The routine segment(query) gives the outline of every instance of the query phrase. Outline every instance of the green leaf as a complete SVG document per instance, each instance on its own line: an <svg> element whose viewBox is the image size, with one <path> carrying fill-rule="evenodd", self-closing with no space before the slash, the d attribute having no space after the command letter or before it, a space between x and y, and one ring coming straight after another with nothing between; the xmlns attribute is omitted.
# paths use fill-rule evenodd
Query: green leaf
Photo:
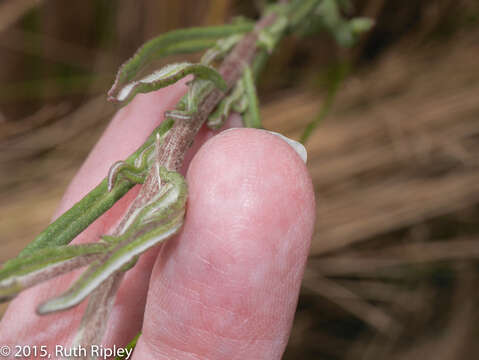
<svg viewBox="0 0 479 360"><path fill-rule="evenodd" d="M307 18L312 14L321 2L321 0L297 0L292 3L289 12L289 22L290 26L293 30L298 27L302 25Z"/></svg>
<svg viewBox="0 0 479 360"><path fill-rule="evenodd" d="M350 64L346 62L343 63L338 63L332 66L326 73L323 80L327 87L327 95L321 107L319 112L313 120L308 123L301 136L300 141L304 145L314 131L329 114L335 101L336 95L344 81L351 71Z"/></svg>
<svg viewBox="0 0 479 360"><path fill-rule="evenodd" d="M102 182L51 224L38 236L21 251L19 257L27 256L42 248L59 246L67 244L106 211L132 187L134 183L123 180L108 193L107 181L106 177ZM165 121L154 131L140 148L125 161L132 165L148 146L154 142L157 133L163 136L170 130L174 122L170 119Z"/></svg>
<svg viewBox="0 0 479 360"><path fill-rule="evenodd" d="M243 96L244 92L244 86L242 81L238 81L236 85L232 92L221 101L218 105L215 111L209 116L207 124L210 128L215 130L221 128L225 121L233 110L233 106L239 102Z"/></svg>
<svg viewBox="0 0 479 360"><path fill-rule="evenodd" d="M0 270L0 283L11 276L22 275L41 269L45 265L51 264L57 262L66 260L78 256L99 253L106 249L107 245L100 243L92 243L94 244L75 245L46 248L39 250L28 256L13 259L7 262Z"/></svg>
<svg viewBox="0 0 479 360"><path fill-rule="evenodd" d="M253 30L253 23L243 21L239 24L208 27L203 27L175 30L161 35L147 42L141 47L137 51L134 56L122 65L119 70L114 83L109 92L110 96L117 91L117 88L134 79L142 68L153 60L169 55L193 52L204 50L213 46L217 40L232 35L245 33Z"/></svg>
<svg viewBox="0 0 479 360"><path fill-rule="evenodd" d="M87 264L95 260L91 255L100 254L106 251L109 245L102 243L94 243L92 244L87 244L68 246L63 246L41 249L28 256L18 257L6 263L0 271L0 301L7 301L23 290L38 283L42 282Z"/></svg>
<svg viewBox="0 0 479 360"><path fill-rule="evenodd" d="M70 288L62 295L44 303L37 308L37 314L44 314L69 308L78 304L108 278L118 272L125 271L136 257L152 247L176 234L183 224L187 194L187 186L183 177L178 173L169 171L162 167L159 172L163 188L144 206L136 211L120 231L120 234L112 244L110 249L98 260L94 262Z"/></svg>
<svg viewBox="0 0 479 360"><path fill-rule="evenodd" d="M350 19L349 25L353 33L357 35L368 31L373 27L375 23L372 19L364 17L358 17L351 20Z"/></svg>
<svg viewBox="0 0 479 360"><path fill-rule="evenodd" d="M263 128L260 115L257 95L256 92L256 87L254 81L253 75L249 66L246 66L244 70L242 81L243 81L245 92L248 102L248 107L246 111L243 116L243 122L246 127L259 128Z"/></svg>
<svg viewBox="0 0 479 360"><path fill-rule="evenodd" d="M196 75L195 77L211 81L215 86L224 91L227 89L227 84L219 73L212 67L201 64L193 64L186 62L181 63L170 64L158 70L139 80L131 82L120 89L117 95L110 97L110 100L114 100L127 103L133 99L136 94L151 92L170 85L190 74Z"/></svg>
<svg viewBox="0 0 479 360"><path fill-rule="evenodd" d="M364 32L369 30L375 24L371 19L360 17L349 20L342 15L346 11L351 10L349 1L329 0L313 1L315 0L299 0L292 4L290 20L292 23L292 30L303 36L311 35L326 30L331 34L339 45L345 47L350 47L354 45L358 39L359 35Z"/></svg>
<svg viewBox="0 0 479 360"><path fill-rule="evenodd" d="M128 351L126 352L130 352L130 350L134 350L134 349L136 346L138 340L141 335L141 332L140 332L130 341L124 349ZM114 359L117 360L126 360L127 356L126 354L123 356L118 356Z"/></svg>

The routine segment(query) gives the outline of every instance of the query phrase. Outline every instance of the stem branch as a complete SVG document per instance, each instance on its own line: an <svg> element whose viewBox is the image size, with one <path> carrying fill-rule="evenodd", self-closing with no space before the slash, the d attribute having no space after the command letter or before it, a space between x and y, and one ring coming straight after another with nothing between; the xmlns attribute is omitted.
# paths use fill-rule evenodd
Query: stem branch
<svg viewBox="0 0 479 360"><path fill-rule="evenodd" d="M199 105L198 110L191 119L185 120L177 119L161 145L159 151L160 155L159 164L165 167L169 170L179 171L183 164L184 156L186 152L192 144L197 133L208 117L208 116L227 93L241 77L245 64L251 64L257 50L257 41L260 31L269 26L276 20L276 13L270 13L259 20L256 25L253 31L245 36L235 47L232 51L224 60L219 69L219 71L227 84L227 91L223 92L215 88L206 96L203 102ZM120 229L133 211L147 203L158 190L158 185L156 177L156 167L153 166L139 194L118 227Z"/></svg>

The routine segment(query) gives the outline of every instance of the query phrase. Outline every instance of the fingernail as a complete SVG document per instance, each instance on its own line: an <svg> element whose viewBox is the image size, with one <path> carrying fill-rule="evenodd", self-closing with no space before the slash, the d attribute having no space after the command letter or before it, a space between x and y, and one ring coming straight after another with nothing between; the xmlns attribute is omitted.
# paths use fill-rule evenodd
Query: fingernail
<svg viewBox="0 0 479 360"><path fill-rule="evenodd" d="M300 143L283 135L279 133L267 130L263 130L279 137L285 141L294 149L304 162L305 164L307 161L307 152L305 147Z"/></svg>
<svg viewBox="0 0 479 360"><path fill-rule="evenodd" d="M297 153L304 162L305 164L307 161L307 152L305 147L300 143L281 134L276 132L263 129L255 129L257 130L264 131L276 136L277 136L289 144ZM224 133L237 130L237 128L232 128L222 131L222 133Z"/></svg>

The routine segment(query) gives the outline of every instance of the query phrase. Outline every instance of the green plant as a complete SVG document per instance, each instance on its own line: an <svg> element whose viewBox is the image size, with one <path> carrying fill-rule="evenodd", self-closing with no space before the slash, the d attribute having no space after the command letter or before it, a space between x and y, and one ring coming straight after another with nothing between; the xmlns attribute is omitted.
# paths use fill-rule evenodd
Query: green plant
<svg viewBox="0 0 479 360"><path fill-rule="evenodd" d="M350 45L355 35L368 27L366 20L345 20L340 15L338 3L330 0L297 0L292 2L284 1L267 6L261 19L255 23L241 18L231 25L173 31L148 42L127 62L120 69L114 84L109 93L110 99L126 105L137 93L153 91L171 84L188 75L193 75L188 92L179 102L176 108L166 113L167 120L157 128L140 148L125 161L114 163L106 179L45 230L14 259L6 263L0 272L0 299L10 299L26 288L87 264L89 268L66 293L38 306L37 313L43 314L61 310L74 306L91 294L77 339L79 344L98 343L102 336L104 328L88 326L93 323L106 323L111 302L124 272L133 266L142 252L175 234L182 226L187 195L186 182L178 172L183 163L184 155L203 123L207 122L211 127L218 128L231 112L242 114L245 126L262 128L254 82L268 57L277 47L282 37L291 33L309 33L318 21L343 44ZM107 210L131 188L138 183L145 184L123 220L111 236L104 236L98 244L68 245L71 240ZM140 70L155 57L195 51L207 50L199 64L179 63L169 65L147 76L137 79ZM97 308L107 308L100 313Z"/></svg>

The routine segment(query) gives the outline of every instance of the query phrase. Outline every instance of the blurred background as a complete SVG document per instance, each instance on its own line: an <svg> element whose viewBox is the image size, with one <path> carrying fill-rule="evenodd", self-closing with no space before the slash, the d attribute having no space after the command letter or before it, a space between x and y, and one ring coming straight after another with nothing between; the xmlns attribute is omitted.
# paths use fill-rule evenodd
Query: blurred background
<svg viewBox="0 0 479 360"><path fill-rule="evenodd" d="M479 357L479 293L479 161L479 2L475 0L356 0L344 16L367 16L376 20L375 28L362 36L356 46L347 49L339 47L329 33L286 39L261 76L259 88L264 126L299 140L308 123L316 119L318 126L307 141L309 164L317 195L317 226L291 337L284 359L471 359ZM115 1L3 0L0 4L0 263L15 255L47 225L61 195L116 110L105 99L117 69L145 40L174 28L225 23L238 14L256 18L263 2L238 0Z"/></svg>

